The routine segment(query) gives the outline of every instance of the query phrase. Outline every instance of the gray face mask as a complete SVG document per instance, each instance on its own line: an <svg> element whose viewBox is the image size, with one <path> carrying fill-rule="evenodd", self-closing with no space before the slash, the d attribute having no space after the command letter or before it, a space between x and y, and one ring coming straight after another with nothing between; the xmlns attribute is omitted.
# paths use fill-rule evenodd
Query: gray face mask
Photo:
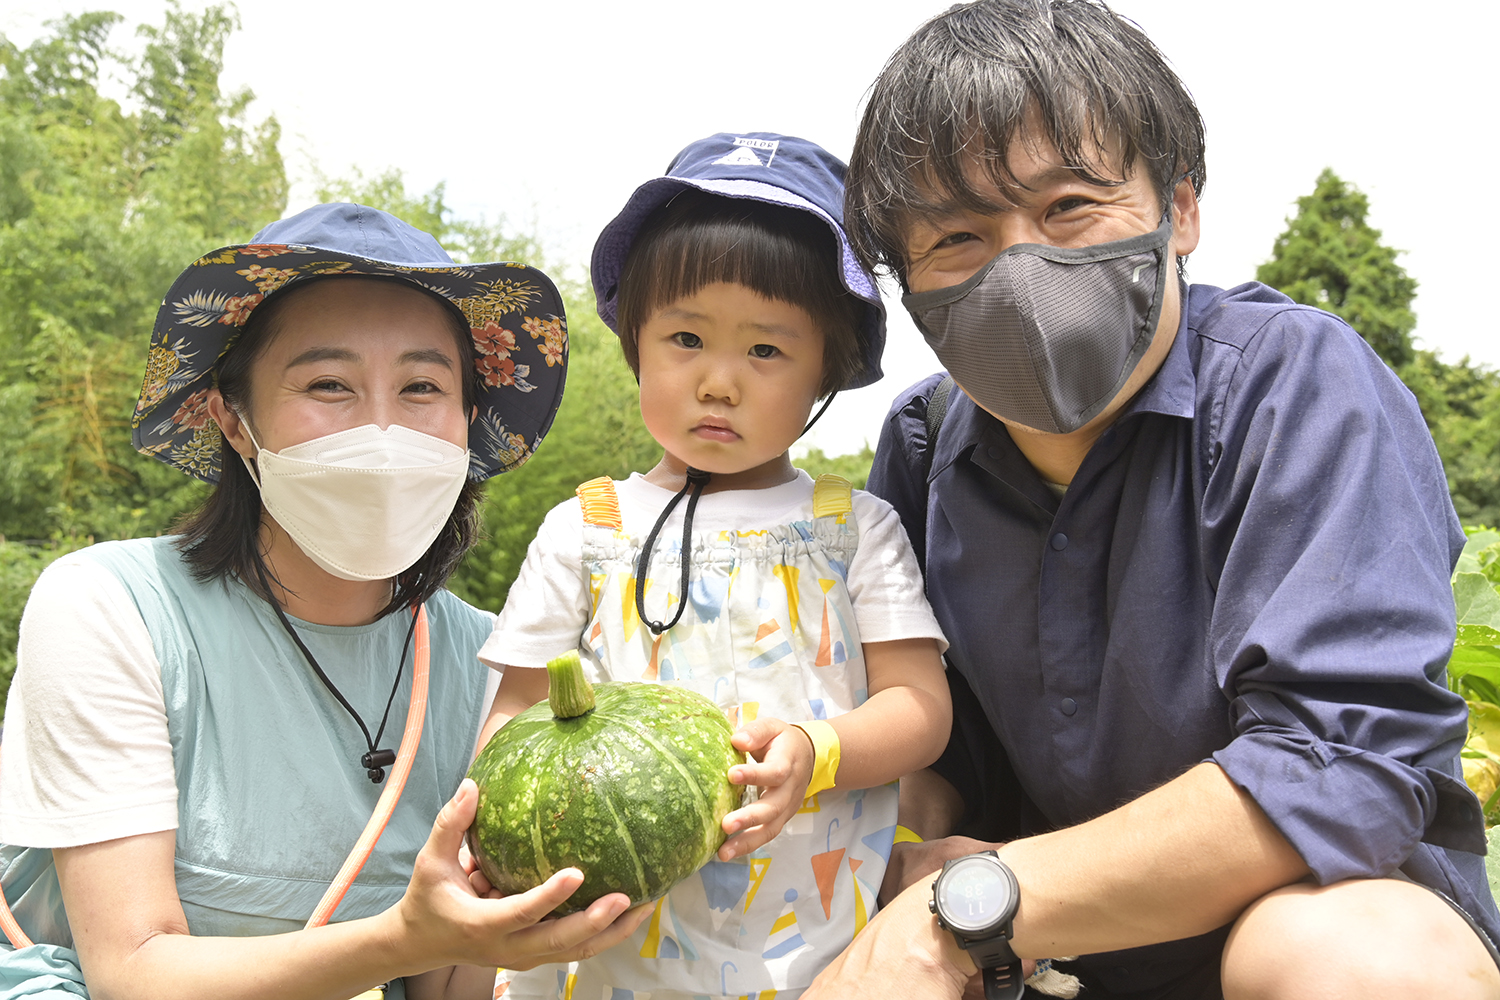
<svg viewBox="0 0 1500 1000"><path fill-rule="evenodd" d="M979 406L1007 420L1050 433L1072 433L1099 414L1123 387L1150 344L1162 311L1172 223L1169 212L1155 232L1085 248L1067 249L1024 243L1007 248L967 280L956 286L903 296L903 302L927 341L958 384Z"/></svg>

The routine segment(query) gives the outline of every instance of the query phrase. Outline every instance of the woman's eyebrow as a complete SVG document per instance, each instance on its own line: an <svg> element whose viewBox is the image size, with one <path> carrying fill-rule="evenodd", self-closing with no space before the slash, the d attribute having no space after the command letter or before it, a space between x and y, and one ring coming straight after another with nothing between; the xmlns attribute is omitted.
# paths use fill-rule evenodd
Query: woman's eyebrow
<svg viewBox="0 0 1500 1000"><path fill-rule="evenodd" d="M290 360L286 366L287 370L301 365L333 360L356 363L361 360L360 355L346 348L332 347L313 347L304 351Z"/></svg>
<svg viewBox="0 0 1500 1000"><path fill-rule="evenodd" d="M339 361L358 364L362 359L361 355L347 348L333 347L313 347L294 357L286 366L288 370L297 366L327 361ZM451 370L455 366L452 357L444 351L434 348L423 348L403 352L397 359L398 364L405 365L426 363L440 365Z"/></svg>
<svg viewBox="0 0 1500 1000"><path fill-rule="evenodd" d="M424 348L404 352L399 357L397 363L401 365L414 364L435 364L440 365L451 370L454 366L453 358L447 353L437 348Z"/></svg>

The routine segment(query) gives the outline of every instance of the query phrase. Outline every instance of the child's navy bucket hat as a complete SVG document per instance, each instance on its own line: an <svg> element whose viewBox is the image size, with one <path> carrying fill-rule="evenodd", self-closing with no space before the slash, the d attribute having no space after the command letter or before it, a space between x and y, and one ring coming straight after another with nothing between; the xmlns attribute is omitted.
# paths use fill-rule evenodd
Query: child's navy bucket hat
<svg viewBox="0 0 1500 1000"><path fill-rule="evenodd" d="M885 339L885 310L872 276L856 261L843 226L845 164L813 142L774 133L757 132L744 134L720 133L690 144L673 159L664 177L654 178L638 187L623 210L606 226L596 242L591 259L591 276L600 317L617 333L618 279L638 232L650 214L687 186L727 197L751 199L809 211L825 221L835 233L840 250L842 283L866 305L859 333L864 355L862 368L841 390L869 385L882 377L880 361Z"/></svg>
<svg viewBox="0 0 1500 1000"><path fill-rule="evenodd" d="M132 421L135 448L207 482L218 481L223 439L207 411L206 393L214 384L216 365L237 340L251 312L271 295L300 281L348 274L402 279L448 301L462 313L472 331L479 382L478 415L469 428L470 479L478 481L515 468L528 459L550 427L563 395L568 348L564 306L554 283L540 271L520 263L455 264L434 238L387 213L358 204L322 204L265 227L246 244L226 247L199 258L177 278L161 304L151 338L147 369Z"/></svg>

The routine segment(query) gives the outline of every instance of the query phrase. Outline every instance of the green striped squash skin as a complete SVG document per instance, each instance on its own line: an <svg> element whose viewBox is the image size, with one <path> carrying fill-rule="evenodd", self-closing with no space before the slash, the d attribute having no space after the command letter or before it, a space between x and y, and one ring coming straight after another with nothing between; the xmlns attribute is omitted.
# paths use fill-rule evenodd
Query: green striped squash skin
<svg viewBox="0 0 1500 1000"><path fill-rule="evenodd" d="M727 781L727 769L746 758L729 744L733 730L723 712L708 699L686 688L638 682L608 682L594 685L596 709L575 719L557 719L545 700L516 716L494 735L468 771L479 787L477 819L469 832L469 848L491 884L506 894L532 889L562 867L577 866L586 876L579 890L553 912L570 913L613 891L627 894L634 904L657 898L705 864L725 841L720 821L741 803L743 788Z"/></svg>

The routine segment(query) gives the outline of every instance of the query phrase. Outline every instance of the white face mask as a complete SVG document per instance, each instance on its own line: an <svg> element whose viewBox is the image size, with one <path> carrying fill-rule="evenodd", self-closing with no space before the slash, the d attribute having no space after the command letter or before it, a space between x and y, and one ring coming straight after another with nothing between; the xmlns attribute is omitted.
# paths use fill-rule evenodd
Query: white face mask
<svg viewBox="0 0 1500 1000"><path fill-rule="evenodd" d="M258 486L266 509L315 563L337 578L360 581L392 578L411 566L424 554L445 526L467 477L470 461L467 449L394 423L384 431L372 424L334 433L274 452L260 448L245 421L246 432L259 450L254 464L243 458Z"/></svg>

